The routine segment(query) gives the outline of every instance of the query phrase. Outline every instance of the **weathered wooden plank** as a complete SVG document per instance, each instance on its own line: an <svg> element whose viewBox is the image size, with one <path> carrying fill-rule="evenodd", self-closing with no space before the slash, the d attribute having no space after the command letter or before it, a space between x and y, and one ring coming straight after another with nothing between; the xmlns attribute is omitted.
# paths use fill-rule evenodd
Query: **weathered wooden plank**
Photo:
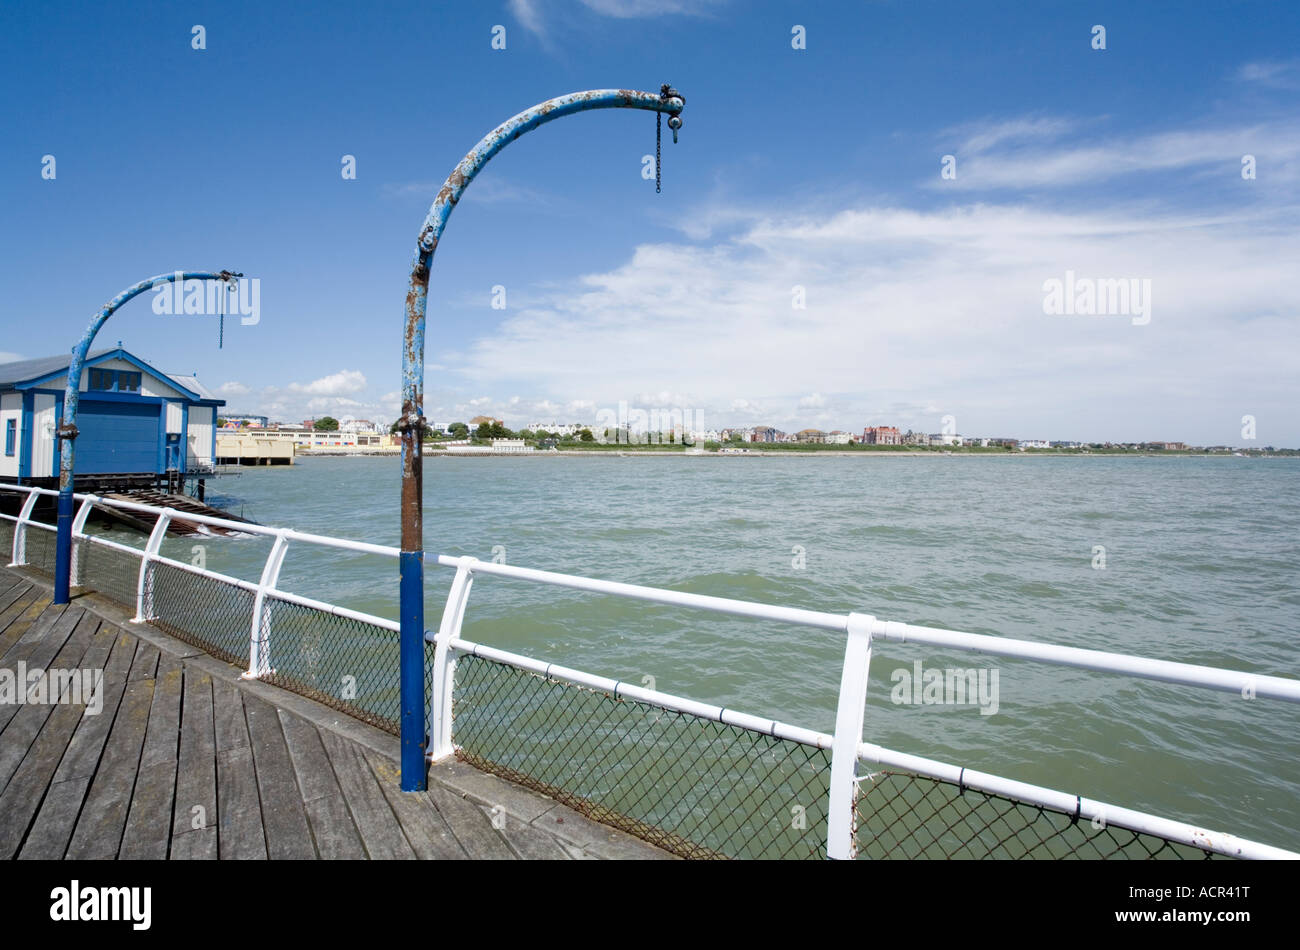
<svg viewBox="0 0 1300 950"><path fill-rule="evenodd" d="M266 859L267 852L253 758L248 735L241 693L228 684L213 680L213 693L217 748L218 851L221 859ZM222 750L223 737L228 745Z"/></svg>
<svg viewBox="0 0 1300 950"><path fill-rule="evenodd" d="M68 849L70 859L109 859L117 857L127 819L149 716L154 684L152 680L139 680L128 684Z"/></svg>
<svg viewBox="0 0 1300 950"><path fill-rule="evenodd" d="M216 860L218 856L218 834L215 824L202 829L194 830L172 838L170 856L171 860Z"/></svg>
<svg viewBox="0 0 1300 950"><path fill-rule="evenodd" d="M269 858L310 859L316 856L300 790L278 715L274 707L257 699L245 697L245 707L261 802L262 820Z"/></svg>
<svg viewBox="0 0 1300 950"><path fill-rule="evenodd" d="M160 651L157 647L147 643L141 642L138 647L132 667L128 675L128 680L154 679L160 655Z"/></svg>
<svg viewBox="0 0 1300 950"><path fill-rule="evenodd" d="M115 710L105 704L98 714L85 715L86 706L59 706L47 721L6 791L14 796L11 802L0 804L0 812L19 816L25 807L33 811L39 807L19 857L62 858L67 846L90 781L89 776L51 784L51 780L67 752L71 739L84 722L104 717L111 721ZM82 660L86 668L103 668L116 641L115 631L101 627L96 632Z"/></svg>
<svg viewBox="0 0 1300 950"><path fill-rule="evenodd" d="M417 857L423 860L463 859L468 855L426 794L408 793L400 791L400 772L397 765L367 749L365 756L375 775L381 790L393 811Z"/></svg>
<svg viewBox="0 0 1300 950"><path fill-rule="evenodd" d="M81 777L51 785L40 805L40 809L19 854L21 860L58 860L63 858L91 781L90 777Z"/></svg>
<svg viewBox="0 0 1300 950"><path fill-rule="evenodd" d="M367 762L363 758L356 744L328 730L322 730L320 735L341 788L369 856L375 859L413 859L415 855Z"/></svg>
<svg viewBox="0 0 1300 950"><path fill-rule="evenodd" d="M175 760L165 760L139 769L130 802L129 814L123 834L118 856L122 859L162 860L168 857L177 766Z"/></svg>
<svg viewBox="0 0 1300 950"><path fill-rule="evenodd" d="M181 671L183 668L183 658L181 655L169 653L164 651L161 654L156 675L156 678L161 678L169 672L176 671Z"/></svg>
<svg viewBox="0 0 1300 950"><path fill-rule="evenodd" d="M340 787L315 726L299 716L281 709L278 713L308 820L319 856L324 859L364 859L366 851L349 812Z"/></svg>
<svg viewBox="0 0 1300 950"><path fill-rule="evenodd" d="M156 678L153 701L140 765L142 769L164 762L175 762L178 757L183 679L181 669L173 669Z"/></svg>
<svg viewBox="0 0 1300 950"><path fill-rule="evenodd" d="M30 594L35 597L31 583L11 575L9 579L13 581L0 595L0 632L8 624L5 615L11 606L15 604L26 595Z"/></svg>
<svg viewBox="0 0 1300 950"><path fill-rule="evenodd" d="M209 674L186 667L184 671L183 708L178 756L178 768L172 836L172 855L176 856L177 847L197 856L201 849L210 846L213 859L217 856L217 838L215 832L218 814L216 777L215 742L211 680ZM179 839L202 830L210 830L214 833L181 844Z"/></svg>
<svg viewBox="0 0 1300 950"><path fill-rule="evenodd" d="M218 818L218 846L220 859L264 859L268 856L263 828L252 751L246 747L218 753L216 757L219 807Z"/></svg>
<svg viewBox="0 0 1300 950"><path fill-rule="evenodd" d="M341 795L341 791L316 727L306 720L281 708L279 716L300 788L302 801L307 802L330 795Z"/></svg>
<svg viewBox="0 0 1300 950"><path fill-rule="evenodd" d="M0 658L19 639L29 623L39 615L44 606L51 602L51 597L42 590L33 586L22 593L19 597L0 612Z"/></svg>
<svg viewBox="0 0 1300 950"><path fill-rule="evenodd" d="M340 790L339 794L319 797L303 805L312 830L315 845L320 858L327 860L362 860L369 857Z"/></svg>
<svg viewBox="0 0 1300 950"><path fill-rule="evenodd" d="M235 749L248 748L249 742L241 693L233 684L214 679L212 685L216 743L216 753L221 753Z"/></svg>
<svg viewBox="0 0 1300 950"><path fill-rule="evenodd" d="M555 838L538 828L502 811L498 811L495 815L489 815L498 826L507 843L519 858L526 860L572 860L571 854L562 847Z"/></svg>
<svg viewBox="0 0 1300 950"><path fill-rule="evenodd" d="M427 794L433 805L444 819L470 858L478 860L486 859L505 860L516 859L516 854L508 846L498 830L494 828L488 815L477 805L442 787L431 784Z"/></svg>
<svg viewBox="0 0 1300 950"><path fill-rule="evenodd" d="M24 636L10 649L1 665L17 672L20 662L28 672L38 669L45 669L64 646L84 613L80 608L63 609L51 606L32 625ZM2 732L10 720L24 706L16 704L0 704L0 732Z"/></svg>
<svg viewBox="0 0 1300 950"><path fill-rule="evenodd" d="M45 670L68 671L77 682L64 681L62 675L56 680L47 680L39 693L34 691L30 695L35 702L26 702L17 708L7 725L0 729L0 790L4 790L52 712L60 703L67 704L73 699L81 699L86 678L81 675L81 661L89 646L98 622L96 618L83 614L71 635ZM27 684L18 684L20 689L25 691ZM58 695L46 695L53 691Z"/></svg>
<svg viewBox="0 0 1300 950"><path fill-rule="evenodd" d="M51 604L48 597L42 597L32 602L21 616L16 618L9 631L12 636L11 644L0 658L0 665L11 668L20 660L28 660L46 634L60 618L67 608L66 606L56 606Z"/></svg>
<svg viewBox="0 0 1300 950"><path fill-rule="evenodd" d="M114 723L126 686L125 674L129 669L136 647L136 639L106 625L103 629L113 640L110 654L104 665L103 710L99 715L82 718L55 773L54 782L64 782L76 778L93 778L107 740Z"/></svg>

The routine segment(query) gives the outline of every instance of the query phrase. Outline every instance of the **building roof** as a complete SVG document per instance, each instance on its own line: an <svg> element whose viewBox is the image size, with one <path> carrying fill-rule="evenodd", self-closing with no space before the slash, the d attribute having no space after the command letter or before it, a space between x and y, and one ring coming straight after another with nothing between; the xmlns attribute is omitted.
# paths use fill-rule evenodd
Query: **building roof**
<svg viewBox="0 0 1300 950"><path fill-rule="evenodd" d="M59 355L0 364L0 388L46 376L68 367L71 361L71 353ZM88 352L87 361L115 351L111 348Z"/></svg>
<svg viewBox="0 0 1300 950"><path fill-rule="evenodd" d="M120 346L89 351L83 363L87 368L107 358L118 358L128 361L163 382L177 389L185 396L224 405L226 401L218 399L192 375L168 374L162 372ZM63 388L72 356L70 352L66 354L0 364L0 389L26 388L25 384L53 376L63 377L56 382L59 389Z"/></svg>
<svg viewBox="0 0 1300 950"><path fill-rule="evenodd" d="M183 388L193 392L205 400L216 400L215 395L197 379L196 375L189 375L166 373L166 377Z"/></svg>

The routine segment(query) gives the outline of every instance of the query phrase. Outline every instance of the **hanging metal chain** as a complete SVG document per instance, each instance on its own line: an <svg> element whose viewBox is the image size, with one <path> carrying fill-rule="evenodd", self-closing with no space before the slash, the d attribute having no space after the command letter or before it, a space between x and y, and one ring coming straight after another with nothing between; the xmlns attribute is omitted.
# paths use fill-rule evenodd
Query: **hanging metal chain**
<svg viewBox="0 0 1300 950"><path fill-rule="evenodd" d="M655 164L656 186L656 193L660 193L661 189L661 136L662 112L656 112L656 147Z"/></svg>
<svg viewBox="0 0 1300 950"><path fill-rule="evenodd" d="M661 192L661 166L662 112L656 110L656 145L655 162L656 194ZM664 102L674 98L680 99L684 105L684 99L679 92L670 85L665 83L661 86L660 99ZM677 143L677 132L682 126L682 121L679 115L671 115L668 124L673 133L673 142Z"/></svg>

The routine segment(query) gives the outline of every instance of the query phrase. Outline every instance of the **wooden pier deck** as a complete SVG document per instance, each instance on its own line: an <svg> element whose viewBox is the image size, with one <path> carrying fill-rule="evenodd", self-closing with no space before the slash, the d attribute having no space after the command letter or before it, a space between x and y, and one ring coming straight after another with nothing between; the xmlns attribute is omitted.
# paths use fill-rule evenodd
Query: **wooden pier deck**
<svg viewBox="0 0 1300 950"><path fill-rule="evenodd" d="M123 608L93 593L74 597L71 606L53 607L48 582L22 569L0 568L0 670L103 670L102 712L88 715L85 704L0 702L0 858L86 859L453 858L492 859L667 858L668 854L546 798L455 761L430 768L428 793L398 791L397 738L288 691L239 678L240 671L145 624L130 624Z"/></svg>

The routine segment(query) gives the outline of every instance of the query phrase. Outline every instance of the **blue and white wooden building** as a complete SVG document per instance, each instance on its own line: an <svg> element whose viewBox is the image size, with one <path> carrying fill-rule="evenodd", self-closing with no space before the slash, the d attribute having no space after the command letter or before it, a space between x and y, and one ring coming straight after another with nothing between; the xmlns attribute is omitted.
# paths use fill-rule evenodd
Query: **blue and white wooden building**
<svg viewBox="0 0 1300 950"><path fill-rule="evenodd" d="M93 476L135 477L139 482L209 470L215 456L216 412L226 401L214 398L194 376L165 374L119 346L89 353L81 378L75 465L79 488ZM0 364L0 428L4 441L0 464L0 476L38 484L58 477L59 446L55 433L61 420L70 354L44 358Z"/></svg>

